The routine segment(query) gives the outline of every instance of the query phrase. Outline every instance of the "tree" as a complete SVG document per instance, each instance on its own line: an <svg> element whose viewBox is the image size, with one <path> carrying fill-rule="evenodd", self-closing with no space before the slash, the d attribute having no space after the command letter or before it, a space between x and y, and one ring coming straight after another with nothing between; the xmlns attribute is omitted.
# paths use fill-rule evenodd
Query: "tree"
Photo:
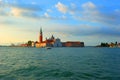
<svg viewBox="0 0 120 80"><path fill-rule="evenodd" d="M117 46L118 42L117 44L117 40L115 43L115 46Z"/></svg>
<svg viewBox="0 0 120 80"><path fill-rule="evenodd" d="M107 43L101 43L101 47L109 47L109 44Z"/></svg>
<svg viewBox="0 0 120 80"><path fill-rule="evenodd" d="M110 47L108 43L105 44L106 47Z"/></svg>
<svg viewBox="0 0 120 80"><path fill-rule="evenodd" d="M32 45L32 41L29 40L28 43L28 47L31 47Z"/></svg>

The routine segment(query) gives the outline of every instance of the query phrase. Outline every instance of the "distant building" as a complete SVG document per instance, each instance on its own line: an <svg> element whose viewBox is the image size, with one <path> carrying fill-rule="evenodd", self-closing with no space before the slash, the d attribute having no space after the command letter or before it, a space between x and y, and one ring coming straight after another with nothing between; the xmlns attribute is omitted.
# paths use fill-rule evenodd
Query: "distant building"
<svg viewBox="0 0 120 80"><path fill-rule="evenodd" d="M20 47L28 47L28 44L21 44Z"/></svg>
<svg viewBox="0 0 120 80"><path fill-rule="evenodd" d="M53 35L49 38L45 38L47 39L43 41L43 35L42 28L40 28L39 40L34 42L34 41L29 40L27 43L19 45L21 47L35 47L39 48L46 47L84 47L84 42L77 41L73 41L61 42L62 41L58 38L55 38Z"/></svg>
<svg viewBox="0 0 120 80"><path fill-rule="evenodd" d="M33 41L32 40L31 47L35 47L35 42Z"/></svg>
<svg viewBox="0 0 120 80"><path fill-rule="evenodd" d="M106 47L115 48L120 47L120 43L119 43L116 41L115 43L111 42L112 43L103 43L103 42L99 45L95 46L98 47Z"/></svg>
<svg viewBox="0 0 120 80"><path fill-rule="evenodd" d="M53 45L53 47L62 47L62 44L60 39L58 38L56 39L55 40L55 41Z"/></svg>
<svg viewBox="0 0 120 80"><path fill-rule="evenodd" d="M63 42L62 45L64 47L84 47L84 42L76 41L66 41L68 42Z"/></svg>
<svg viewBox="0 0 120 80"><path fill-rule="evenodd" d="M38 48L41 47L62 47L62 44L60 39L58 37L56 40L52 34L51 38L47 39L47 37L45 41L43 41L43 36L42 29L40 29L40 31L39 42L34 45Z"/></svg>
<svg viewBox="0 0 120 80"><path fill-rule="evenodd" d="M120 43L118 43L118 47L120 47Z"/></svg>

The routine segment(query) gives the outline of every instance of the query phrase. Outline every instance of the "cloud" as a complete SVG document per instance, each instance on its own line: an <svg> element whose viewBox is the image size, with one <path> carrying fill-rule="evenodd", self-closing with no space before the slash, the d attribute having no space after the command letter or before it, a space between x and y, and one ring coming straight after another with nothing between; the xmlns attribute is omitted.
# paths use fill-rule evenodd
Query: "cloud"
<svg viewBox="0 0 120 80"><path fill-rule="evenodd" d="M39 5L35 4L37 5L25 4L21 4L23 5L14 5L14 7L16 7L24 9L31 11L42 11L42 9Z"/></svg>
<svg viewBox="0 0 120 80"><path fill-rule="evenodd" d="M50 18L49 14L48 13L44 13L44 15L46 18Z"/></svg>
<svg viewBox="0 0 120 80"><path fill-rule="evenodd" d="M70 4L70 6L68 6L60 2L58 2L55 6L59 12L63 13L64 14L68 13L72 15L76 13L78 11L76 5L73 3Z"/></svg>
<svg viewBox="0 0 120 80"><path fill-rule="evenodd" d="M68 9L66 5L65 5L60 2L58 2L55 6L58 10L59 11L62 13L65 13L63 14L67 13Z"/></svg>
<svg viewBox="0 0 120 80"><path fill-rule="evenodd" d="M80 14L82 14L82 16L77 17L81 20L86 20L90 21L95 22L97 21L100 15L99 11L97 10L96 5L91 2L89 2L82 4L81 8L82 6L82 11L80 11Z"/></svg>
<svg viewBox="0 0 120 80"><path fill-rule="evenodd" d="M63 15L61 18L63 19L67 19L67 17Z"/></svg>
<svg viewBox="0 0 120 80"><path fill-rule="evenodd" d="M0 0L0 5L2 2L2 0Z"/></svg>
<svg viewBox="0 0 120 80"><path fill-rule="evenodd" d="M0 24L4 25L2 24L6 25L9 25L14 24L12 21L8 20L2 20L1 19Z"/></svg>
<svg viewBox="0 0 120 80"><path fill-rule="evenodd" d="M46 9L48 10L46 11L51 13L53 11L50 9Z"/></svg>
<svg viewBox="0 0 120 80"><path fill-rule="evenodd" d="M86 9L90 9L91 10L96 8L96 5L91 2L87 2L87 3L82 4L82 8Z"/></svg>
<svg viewBox="0 0 120 80"><path fill-rule="evenodd" d="M72 9L76 9L76 5L73 3L71 3L71 5Z"/></svg>
<svg viewBox="0 0 120 80"><path fill-rule="evenodd" d="M78 10L77 11L77 6L73 3L71 3L71 6L67 9L69 9L69 13L72 15L74 15Z"/></svg>
<svg viewBox="0 0 120 80"><path fill-rule="evenodd" d="M77 36L75 35L82 36L95 35L95 33L99 32L97 33L99 33L101 29L101 27L97 26L83 25L74 25L60 24L52 24L54 25L50 24L52 25L50 26L54 26L50 28L52 29L48 29L52 31L50 32L58 32L62 33L62 32L70 35Z"/></svg>
<svg viewBox="0 0 120 80"><path fill-rule="evenodd" d="M102 10L102 11L98 9L100 9L98 5L97 7L94 3L90 2L87 2L81 5L82 10L81 8L81 10L76 9L78 10L74 10L75 15L74 13L73 15L76 20L89 22L90 23L98 23L102 25L106 25L110 27L110 26L115 25L113 26L117 25L120 25L119 21L120 17L119 14L119 10L118 9L114 11L112 11L108 13L106 11Z"/></svg>
<svg viewBox="0 0 120 80"><path fill-rule="evenodd" d="M26 4L22 3L24 4L18 3L9 3L1 2L1 3L0 7L4 9L5 8L11 8L11 7L25 9L31 11L41 11L42 10L40 6L36 4L37 5L30 4Z"/></svg>
<svg viewBox="0 0 120 80"><path fill-rule="evenodd" d="M38 15L34 14L38 12L33 10L34 9L31 9L27 8L29 9L25 8L15 7L11 7L9 14L13 16L20 17L28 17L32 16L30 17L35 17L35 15L38 16ZM27 16L27 15L28 15L28 16Z"/></svg>
<svg viewBox="0 0 120 80"><path fill-rule="evenodd" d="M30 16L26 16L28 14L28 15L31 15L32 18L32 15L34 16L35 15L37 16L36 13L37 13L43 10L38 5L32 5L32 4L15 4L15 3L5 3L3 2L1 3L1 5L0 5L0 15L2 15L2 16L5 15L5 16L16 16L16 17L30 17ZM31 14L33 14L31 15ZM26 14L26 15L25 14Z"/></svg>
<svg viewBox="0 0 120 80"><path fill-rule="evenodd" d="M73 37L76 36L80 36L78 37L82 36L80 37L92 36L90 37L96 36L100 39L102 37L106 38L107 40L107 37L119 37L120 34L119 29L120 31L120 27L115 28L109 27L105 27L107 26L102 27L99 25L94 26L85 24L83 25L84 24L78 25L72 25L58 24L53 24L55 25L50 25L52 26L49 30L50 32L54 32L63 33Z"/></svg>
<svg viewBox="0 0 120 80"><path fill-rule="evenodd" d="M15 8L11 8L11 12L10 12L12 16L21 16L24 11L23 9Z"/></svg>
<svg viewBox="0 0 120 80"><path fill-rule="evenodd" d="M46 12L43 13L43 9L39 6L41 5L35 4L36 5L32 4L35 3L33 2L30 4L29 4L21 3L23 4L19 3L8 3L2 2L0 6L0 16L6 16L19 17L26 18L37 19L35 20L39 19L43 19L56 20L65 20L66 18L67 17L60 15L62 16L53 16L55 15L52 16L49 14L53 13L54 14L52 10L53 9L46 9ZM66 13L67 7L63 4L59 2L58 1L58 5L55 6L57 7L64 13Z"/></svg>

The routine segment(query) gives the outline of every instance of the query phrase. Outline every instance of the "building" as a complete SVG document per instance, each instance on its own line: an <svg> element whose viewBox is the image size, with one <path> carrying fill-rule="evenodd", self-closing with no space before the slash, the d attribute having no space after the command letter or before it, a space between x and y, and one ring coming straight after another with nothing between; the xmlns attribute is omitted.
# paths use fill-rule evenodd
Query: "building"
<svg viewBox="0 0 120 80"><path fill-rule="evenodd" d="M84 42L76 41L66 41L68 42L63 42L62 45L64 47L84 47Z"/></svg>
<svg viewBox="0 0 120 80"><path fill-rule="evenodd" d="M20 47L28 47L28 44L21 44Z"/></svg>
<svg viewBox="0 0 120 80"><path fill-rule="evenodd" d="M24 44L21 44L18 46L23 47L35 47L39 48L46 47L84 47L84 42L77 41L73 41L61 42L62 41L58 38L55 38L53 35L49 38L45 38L47 39L43 40L43 35L42 28L40 28L39 39L39 40L34 42L34 41L29 40L28 42ZM119 43L119 45L120 45L120 44Z"/></svg>
<svg viewBox="0 0 120 80"><path fill-rule="evenodd" d="M120 47L120 43L118 43L118 47Z"/></svg>
<svg viewBox="0 0 120 80"><path fill-rule="evenodd" d="M31 47L35 47L35 42L33 40L31 43Z"/></svg>
<svg viewBox="0 0 120 80"><path fill-rule="evenodd" d="M52 34L51 38L47 39L47 37L45 41L43 41L43 35L42 28L40 29L39 42L34 45L38 48L41 47L62 47L62 44L60 39L58 37L56 40Z"/></svg>
<svg viewBox="0 0 120 80"><path fill-rule="evenodd" d="M62 44L60 39L58 38L56 39L55 40L55 41L53 45L53 47L62 47Z"/></svg>

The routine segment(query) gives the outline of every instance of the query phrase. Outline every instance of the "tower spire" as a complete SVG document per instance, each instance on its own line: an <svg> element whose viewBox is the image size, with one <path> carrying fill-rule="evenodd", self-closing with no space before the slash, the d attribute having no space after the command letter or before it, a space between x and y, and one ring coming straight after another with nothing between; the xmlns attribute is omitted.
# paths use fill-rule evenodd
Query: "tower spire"
<svg viewBox="0 0 120 80"><path fill-rule="evenodd" d="M43 40L42 28L40 28L40 32L39 41L41 44Z"/></svg>
<svg viewBox="0 0 120 80"><path fill-rule="evenodd" d="M40 34L42 34L42 28L40 28Z"/></svg>

